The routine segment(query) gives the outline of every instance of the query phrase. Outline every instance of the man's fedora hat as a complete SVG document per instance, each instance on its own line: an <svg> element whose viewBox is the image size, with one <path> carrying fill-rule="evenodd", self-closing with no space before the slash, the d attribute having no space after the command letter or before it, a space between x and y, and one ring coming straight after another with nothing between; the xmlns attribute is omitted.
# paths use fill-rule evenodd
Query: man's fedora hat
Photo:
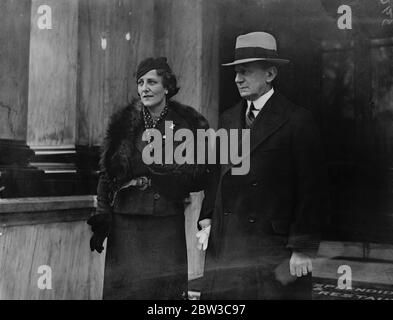
<svg viewBox="0 0 393 320"><path fill-rule="evenodd" d="M268 61L277 64L285 64L289 62L289 60L280 58L277 52L277 46L275 38L271 34L264 32L253 32L247 34L238 36L236 41L235 54L235 61L227 64L221 64L224 66L230 66L234 65L247 63L255 61Z"/></svg>

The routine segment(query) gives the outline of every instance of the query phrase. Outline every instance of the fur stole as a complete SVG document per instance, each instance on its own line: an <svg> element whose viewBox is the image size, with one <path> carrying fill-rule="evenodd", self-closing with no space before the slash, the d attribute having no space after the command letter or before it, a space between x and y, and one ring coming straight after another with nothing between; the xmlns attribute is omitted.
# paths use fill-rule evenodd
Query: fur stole
<svg viewBox="0 0 393 320"><path fill-rule="evenodd" d="M113 114L109 122L101 152L100 163L100 168L107 176L112 190L117 189L119 186L133 178L132 169L130 166L131 158L135 151L135 139L138 134L143 128L143 121L141 113L143 105L139 99L133 99L129 105L121 109ZM193 131L200 128L205 130L209 127L206 119L192 107L182 104L176 101L170 100L168 104L169 108L174 111L185 120Z"/></svg>

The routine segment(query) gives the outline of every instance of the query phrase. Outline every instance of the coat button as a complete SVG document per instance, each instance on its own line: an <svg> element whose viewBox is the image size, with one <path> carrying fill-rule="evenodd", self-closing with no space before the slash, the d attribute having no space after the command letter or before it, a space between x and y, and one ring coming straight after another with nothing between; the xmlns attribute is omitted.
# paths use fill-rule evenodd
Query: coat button
<svg viewBox="0 0 393 320"><path fill-rule="evenodd" d="M224 212L224 215L227 216L231 214L230 212Z"/></svg>
<svg viewBox="0 0 393 320"><path fill-rule="evenodd" d="M258 181L256 181L252 183L252 186L255 187L259 185Z"/></svg>
<svg viewBox="0 0 393 320"><path fill-rule="evenodd" d="M255 223L256 219L255 221L255 217L251 216L249 217L248 218L249 223Z"/></svg>
<svg viewBox="0 0 393 320"><path fill-rule="evenodd" d="M157 193L154 194L154 199L157 200L160 198L160 195Z"/></svg>

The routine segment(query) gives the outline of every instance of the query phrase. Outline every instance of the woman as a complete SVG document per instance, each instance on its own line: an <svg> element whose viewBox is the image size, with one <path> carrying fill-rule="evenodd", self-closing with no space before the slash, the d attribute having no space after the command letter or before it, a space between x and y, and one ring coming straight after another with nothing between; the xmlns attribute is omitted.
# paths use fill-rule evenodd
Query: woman
<svg viewBox="0 0 393 320"><path fill-rule="evenodd" d="M106 256L103 299L181 299L187 297L187 255L184 225L184 200L188 197L190 192L202 190L209 171L206 166L190 164L156 164L146 165L142 157L143 151L150 143L141 137L151 129L160 130L163 136L163 150L165 143L165 122L174 132L181 128L187 128L194 132L198 129L208 129L208 124L204 117L193 109L170 99L178 92L177 81L169 66L165 57L155 59L150 57L139 64L136 75L139 99L133 100L131 104L113 115L109 124L100 163L101 171L98 187L98 198L97 214L88 220L94 233L90 242L91 249L101 253L103 249L102 243L108 236Z"/></svg>

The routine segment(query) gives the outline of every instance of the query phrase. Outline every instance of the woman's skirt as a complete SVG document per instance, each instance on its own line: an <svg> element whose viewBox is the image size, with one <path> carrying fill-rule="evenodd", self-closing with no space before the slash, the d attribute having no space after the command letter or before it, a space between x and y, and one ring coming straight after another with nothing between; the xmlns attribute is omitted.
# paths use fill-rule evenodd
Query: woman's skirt
<svg viewBox="0 0 393 320"><path fill-rule="evenodd" d="M113 222L107 245L105 266L103 299L183 299L187 292L187 255L184 220L184 215L164 216L145 216L113 214Z"/></svg>

